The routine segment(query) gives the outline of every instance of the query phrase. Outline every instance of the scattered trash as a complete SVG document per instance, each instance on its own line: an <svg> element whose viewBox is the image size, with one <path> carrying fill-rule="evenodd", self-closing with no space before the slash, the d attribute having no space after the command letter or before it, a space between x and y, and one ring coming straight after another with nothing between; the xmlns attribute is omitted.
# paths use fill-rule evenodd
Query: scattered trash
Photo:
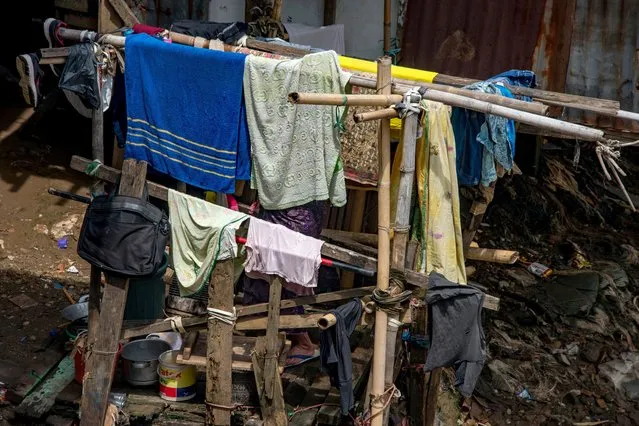
<svg viewBox="0 0 639 426"><path fill-rule="evenodd" d="M2 382L0 382L0 403L5 402L7 398L6 398L8 387L6 383Z"/></svg>
<svg viewBox="0 0 639 426"><path fill-rule="evenodd" d="M50 234L56 241L66 236L73 235L73 230L76 225L79 221L81 216L80 214L71 214L68 218L63 220L56 223L51 227Z"/></svg>
<svg viewBox="0 0 639 426"><path fill-rule="evenodd" d="M552 269L540 263L534 262L527 265L527 270L532 273L532 274L541 278L546 278L552 274Z"/></svg>
<svg viewBox="0 0 639 426"><path fill-rule="evenodd" d="M38 224L34 226L33 230L38 233L42 234L47 235L49 234L49 230L47 226L43 224Z"/></svg>
<svg viewBox="0 0 639 426"><path fill-rule="evenodd" d="M34 307L38 305L38 303L26 294L23 293L21 294L10 299L9 299L12 303L16 305L22 309L26 309Z"/></svg>
<svg viewBox="0 0 639 426"><path fill-rule="evenodd" d="M523 399L526 400L532 401L533 399L529 392L527 388L524 388L521 392L517 394L518 397Z"/></svg>
<svg viewBox="0 0 639 426"><path fill-rule="evenodd" d="M5 250L4 241L5 240L0 239L0 249Z"/></svg>
<svg viewBox="0 0 639 426"><path fill-rule="evenodd" d="M74 274L79 274L79 271L75 265L72 265L66 269L66 272Z"/></svg>
<svg viewBox="0 0 639 426"><path fill-rule="evenodd" d="M24 327L26 327L30 325L30 322L28 321L24 321L22 325Z"/></svg>
<svg viewBox="0 0 639 426"><path fill-rule="evenodd" d="M8 257L7 255L7 259L10 261L13 261L15 258L15 256L10 255Z"/></svg>
<svg viewBox="0 0 639 426"><path fill-rule="evenodd" d="M65 288L63 287L65 286L60 283L56 281L54 281L54 288L58 290Z"/></svg>
<svg viewBox="0 0 639 426"><path fill-rule="evenodd" d="M612 382L616 389L624 394L631 400L639 400L639 353L626 352L621 354L621 359L613 360L600 365L599 370L600 374L606 377Z"/></svg>
<svg viewBox="0 0 639 426"><path fill-rule="evenodd" d="M127 399L127 395L126 393L116 392L110 392L109 395L108 399L109 403L113 404L120 409L123 409Z"/></svg>
<svg viewBox="0 0 639 426"><path fill-rule="evenodd" d="M23 336L20 340L20 343L26 344L28 342L28 338L27 336Z"/></svg>
<svg viewBox="0 0 639 426"><path fill-rule="evenodd" d="M67 237L63 237L63 238L58 239L57 244L58 248L61 249L67 249L68 247L68 239Z"/></svg>

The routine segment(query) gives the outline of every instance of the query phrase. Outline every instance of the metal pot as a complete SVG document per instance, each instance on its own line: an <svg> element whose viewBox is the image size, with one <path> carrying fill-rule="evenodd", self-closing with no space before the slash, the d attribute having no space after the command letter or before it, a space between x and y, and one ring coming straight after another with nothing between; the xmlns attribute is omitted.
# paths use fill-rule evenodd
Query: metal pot
<svg viewBox="0 0 639 426"><path fill-rule="evenodd" d="M158 380L157 368L159 364L158 357L164 352L171 349L171 345L161 339L144 339L131 342L125 345L122 351L121 357L123 361L123 371L125 379L132 385L137 386L146 386L155 384Z"/></svg>

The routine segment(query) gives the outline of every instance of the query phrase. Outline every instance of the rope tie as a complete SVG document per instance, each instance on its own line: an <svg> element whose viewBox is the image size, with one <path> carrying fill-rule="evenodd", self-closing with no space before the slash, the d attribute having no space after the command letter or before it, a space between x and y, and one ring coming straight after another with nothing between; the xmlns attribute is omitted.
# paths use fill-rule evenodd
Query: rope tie
<svg viewBox="0 0 639 426"><path fill-rule="evenodd" d="M213 308L207 308L207 312L209 315L209 320L216 320L227 324L232 326L235 324L237 317L235 307L233 307L233 311L231 312Z"/></svg>
<svg viewBox="0 0 639 426"><path fill-rule="evenodd" d="M167 318L163 321L167 321L170 322L171 327L174 332L178 332L182 334L186 333L186 331L182 323L182 317L178 316L174 316Z"/></svg>
<svg viewBox="0 0 639 426"><path fill-rule="evenodd" d="M97 173L98 169L102 166L102 162L98 159L96 159L87 165L87 166L84 172L90 176L95 176Z"/></svg>
<svg viewBox="0 0 639 426"><path fill-rule="evenodd" d="M410 89L404 94L403 99L401 103L397 104L393 107L398 113L398 114L401 119L405 118L410 115L415 114L420 114L421 110L420 104L422 99L422 96L420 92L418 86Z"/></svg>

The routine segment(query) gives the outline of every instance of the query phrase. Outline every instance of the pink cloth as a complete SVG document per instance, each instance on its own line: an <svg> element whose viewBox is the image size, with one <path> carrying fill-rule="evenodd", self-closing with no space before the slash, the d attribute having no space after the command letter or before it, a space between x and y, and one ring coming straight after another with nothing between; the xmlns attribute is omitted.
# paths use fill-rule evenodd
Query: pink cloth
<svg viewBox="0 0 639 426"><path fill-rule="evenodd" d="M134 24L133 28L133 32L136 33L145 33L154 36L164 31L164 29L163 28L155 27L149 25L143 24Z"/></svg>
<svg viewBox="0 0 639 426"><path fill-rule="evenodd" d="M295 285L289 289L299 295L303 288L310 290L312 295L312 288L317 287L319 267L321 263L321 249L323 241L309 237L280 225L271 223L255 218L251 218L246 242L247 258L244 265L247 275L252 278L265 279L264 275L276 275L282 278L289 284Z"/></svg>

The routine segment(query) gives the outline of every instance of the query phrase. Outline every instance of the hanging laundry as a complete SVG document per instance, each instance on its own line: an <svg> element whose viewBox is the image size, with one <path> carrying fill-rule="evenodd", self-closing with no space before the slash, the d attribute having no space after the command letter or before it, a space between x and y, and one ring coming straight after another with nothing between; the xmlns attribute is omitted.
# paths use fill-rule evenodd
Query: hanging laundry
<svg viewBox="0 0 639 426"><path fill-rule="evenodd" d="M311 288L317 287L318 272L321 261L321 248L324 241L309 237L280 225L270 223L253 217L249 227L246 244L247 254L245 265L246 274L253 278L263 278L262 274L271 276L276 275L291 283Z"/></svg>
<svg viewBox="0 0 639 426"><path fill-rule="evenodd" d="M486 356L486 346L485 337L481 323L481 313L484 297L482 292L472 287L455 283L448 280L440 274L433 272L429 276L429 286L426 298L429 308L428 318L431 323L430 336L430 345L424 369L428 371L441 367L454 366L456 375L455 384L463 395L467 397L471 396L481 372Z"/></svg>
<svg viewBox="0 0 639 426"><path fill-rule="evenodd" d="M157 171L168 174L176 179L206 190L234 193L236 179L248 180L250 176L250 151L244 104L242 96L242 80L245 55L202 49L171 43L167 43L145 34L127 36L127 62L125 74L128 123L125 157L146 161Z"/></svg>
<svg viewBox="0 0 639 426"><path fill-rule="evenodd" d="M207 283L217 261L237 257L237 245L234 234L248 215L224 208L192 196L169 189L168 196L169 215L171 223L171 256L174 269L180 285L180 295L185 296L195 293Z"/></svg>
<svg viewBox="0 0 639 426"><path fill-rule="evenodd" d="M342 415L348 415L349 411L354 407L352 362L350 342L350 337L360 320L362 312L362 303L358 298L353 300L331 311L336 318L336 325L320 332L320 357L322 369L328 373L332 385L338 388L340 393L340 405Z"/></svg>
<svg viewBox="0 0 639 426"><path fill-rule="evenodd" d="M453 108L452 119L458 155L457 160L457 171L460 185L474 186L480 183L484 186L488 186L497 179L496 162L507 171L512 170L515 151L516 132L514 121L503 117L481 113L460 108ZM535 86L535 75L530 71L511 70L494 77L483 82L479 82L465 87L465 89L473 90L515 98L505 84L531 87Z"/></svg>
<svg viewBox="0 0 639 426"><path fill-rule="evenodd" d="M349 77L339 67L337 56L334 52L321 52L293 60L276 60L251 56L246 59L244 85L249 131L251 139L252 159L251 188L257 189L260 202L265 209L276 210L302 205L312 201L329 199L333 205L340 207L346 203L346 192L338 133L341 122L341 108L333 106L309 105L297 105L287 102L289 92L342 93Z"/></svg>
<svg viewBox="0 0 639 426"><path fill-rule="evenodd" d="M466 283L466 275L461 227L459 194L456 167L455 140L450 119L450 108L442 103L423 100L421 105L424 112L421 125L424 129L421 137L417 139L416 148L415 168L417 185L417 201L414 209L411 238L420 242L416 258L416 271L427 273L434 271L442 274L449 280L460 283ZM391 222L395 220L402 157L403 141L401 141L394 159L391 178Z"/></svg>

